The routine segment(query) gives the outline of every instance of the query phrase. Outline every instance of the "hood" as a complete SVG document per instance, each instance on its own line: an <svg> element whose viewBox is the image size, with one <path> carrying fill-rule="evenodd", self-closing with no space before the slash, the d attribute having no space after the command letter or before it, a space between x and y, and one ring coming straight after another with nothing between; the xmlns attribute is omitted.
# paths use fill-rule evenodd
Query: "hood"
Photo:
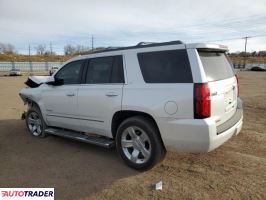
<svg viewBox="0 0 266 200"><path fill-rule="evenodd" d="M53 81L53 77L51 76L29 76L27 81L24 83L28 86L32 88L35 88L40 86L41 84L46 83L52 81Z"/></svg>

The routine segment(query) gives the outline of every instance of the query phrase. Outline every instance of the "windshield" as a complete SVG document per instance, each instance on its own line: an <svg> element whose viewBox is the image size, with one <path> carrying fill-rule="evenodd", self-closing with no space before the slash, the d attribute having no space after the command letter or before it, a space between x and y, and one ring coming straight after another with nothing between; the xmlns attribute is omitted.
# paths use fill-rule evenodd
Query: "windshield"
<svg viewBox="0 0 266 200"><path fill-rule="evenodd" d="M198 51L203 67L208 81L214 81L221 80L233 77L234 76L234 72L230 63L227 56L226 56L225 52L219 52L199 50Z"/></svg>

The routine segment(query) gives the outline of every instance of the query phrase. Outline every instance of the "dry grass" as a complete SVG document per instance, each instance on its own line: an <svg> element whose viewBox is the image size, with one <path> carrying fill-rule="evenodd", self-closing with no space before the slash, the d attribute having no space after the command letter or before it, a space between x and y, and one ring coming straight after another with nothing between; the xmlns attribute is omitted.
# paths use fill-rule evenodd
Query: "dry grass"
<svg viewBox="0 0 266 200"><path fill-rule="evenodd" d="M250 63L252 64L259 63L257 64L266 63L266 56L260 56L254 57L250 56L246 58L246 63ZM238 56L230 56L231 61L234 63L239 64L243 64L244 62L244 57Z"/></svg>
<svg viewBox="0 0 266 200"><path fill-rule="evenodd" d="M0 61L9 61L30 62L28 61L37 62L43 62L47 61L51 62L60 61L65 61L71 58L71 56L57 55L46 55L33 55L29 57L28 55L24 55L10 54L0 54Z"/></svg>
<svg viewBox="0 0 266 200"><path fill-rule="evenodd" d="M239 74L241 86L240 85L241 96L244 101L244 112L245 116L243 129L239 135L235 137L219 148L207 154L185 154L169 152L164 160L161 164L149 171L133 176L124 178L107 187L104 190L87 199L171 199L226 199L266 199L266 131L266 120L265 116L266 108L266 73L262 72L241 72ZM163 191L150 190L150 185L159 181L163 180Z"/></svg>
<svg viewBox="0 0 266 200"><path fill-rule="evenodd" d="M211 199L266 199L266 120L265 116L266 108L266 72L239 72L240 82L240 93L244 103L244 126L239 135L233 138L218 149L206 154L191 154L168 152L164 161L149 171L141 173L133 170L124 165L113 150L108 150L78 142L52 136L45 139L33 138L27 132L24 122L19 119L24 107L18 95L19 91L23 86L26 77L0 77L0 106L1 110L0 117L0 155L1 159L0 166L0 187L55 187L56 199L128 199ZM163 191L151 190L150 185L161 180L163 181Z"/></svg>

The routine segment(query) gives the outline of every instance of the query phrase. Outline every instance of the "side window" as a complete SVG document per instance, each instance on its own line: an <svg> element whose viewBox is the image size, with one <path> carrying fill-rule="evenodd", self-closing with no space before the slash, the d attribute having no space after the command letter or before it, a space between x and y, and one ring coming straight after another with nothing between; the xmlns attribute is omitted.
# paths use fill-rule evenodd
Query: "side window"
<svg viewBox="0 0 266 200"><path fill-rule="evenodd" d="M137 55L143 77L146 83L193 83L192 75L189 62L188 57L186 50L169 50L165 51L138 53Z"/></svg>
<svg viewBox="0 0 266 200"><path fill-rule="evenodd" d="M114 56L113 59L114 59L113 62L112 72L111 74L110 83L124 83L124 76L123 65L123 61L122 56Z"/></svg>
<svg viewBox="0 0 266 200"><path fill-rule="evenodd" d="M86 79L86 83L91 84L112 83L124 83L123 65L122 60L122 56L107 56L109 57L105 57L93 58L89 60L89 66L87 72Z"/></svg>
<svg viewBox="0 0 266 200"><path fill-rule="evenodd" d="M62 69L60 69L58 73L55 76L55 78L62 79L64 80L64 85L71 84L79 84L80 82L80 76L82 65L84 61L82 60L78 61L74 61L65 65Z"/></svg>

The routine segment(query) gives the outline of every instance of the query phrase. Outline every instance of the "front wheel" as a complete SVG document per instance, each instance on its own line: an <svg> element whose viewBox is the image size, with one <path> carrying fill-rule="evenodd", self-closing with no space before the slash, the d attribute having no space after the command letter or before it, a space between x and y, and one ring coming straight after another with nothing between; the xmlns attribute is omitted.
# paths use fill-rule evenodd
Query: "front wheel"
<svg viewBox="0 0 266 200"><path fill-rule="evenodd" d="M119 154L126 164L131 167L138 170L146 170L153 167L157 163L164 157L165 151L163 145L159 136L159 132L152 121L148 118L140 116L138 117L133 117L129 118L122 122L118 129L116 138L116 142L117 150Z"/></svg>
<svg viewBox="0 0 266 200"><path fill-rule="evenodd" d="M40 111L36 106L34 106L28 109L25 120L26 121L26 125L28 129L32 136L39 137L45 137L47 135L44 130L45 130L46 126L46 125L45 121L44 121Z"/></svg>

